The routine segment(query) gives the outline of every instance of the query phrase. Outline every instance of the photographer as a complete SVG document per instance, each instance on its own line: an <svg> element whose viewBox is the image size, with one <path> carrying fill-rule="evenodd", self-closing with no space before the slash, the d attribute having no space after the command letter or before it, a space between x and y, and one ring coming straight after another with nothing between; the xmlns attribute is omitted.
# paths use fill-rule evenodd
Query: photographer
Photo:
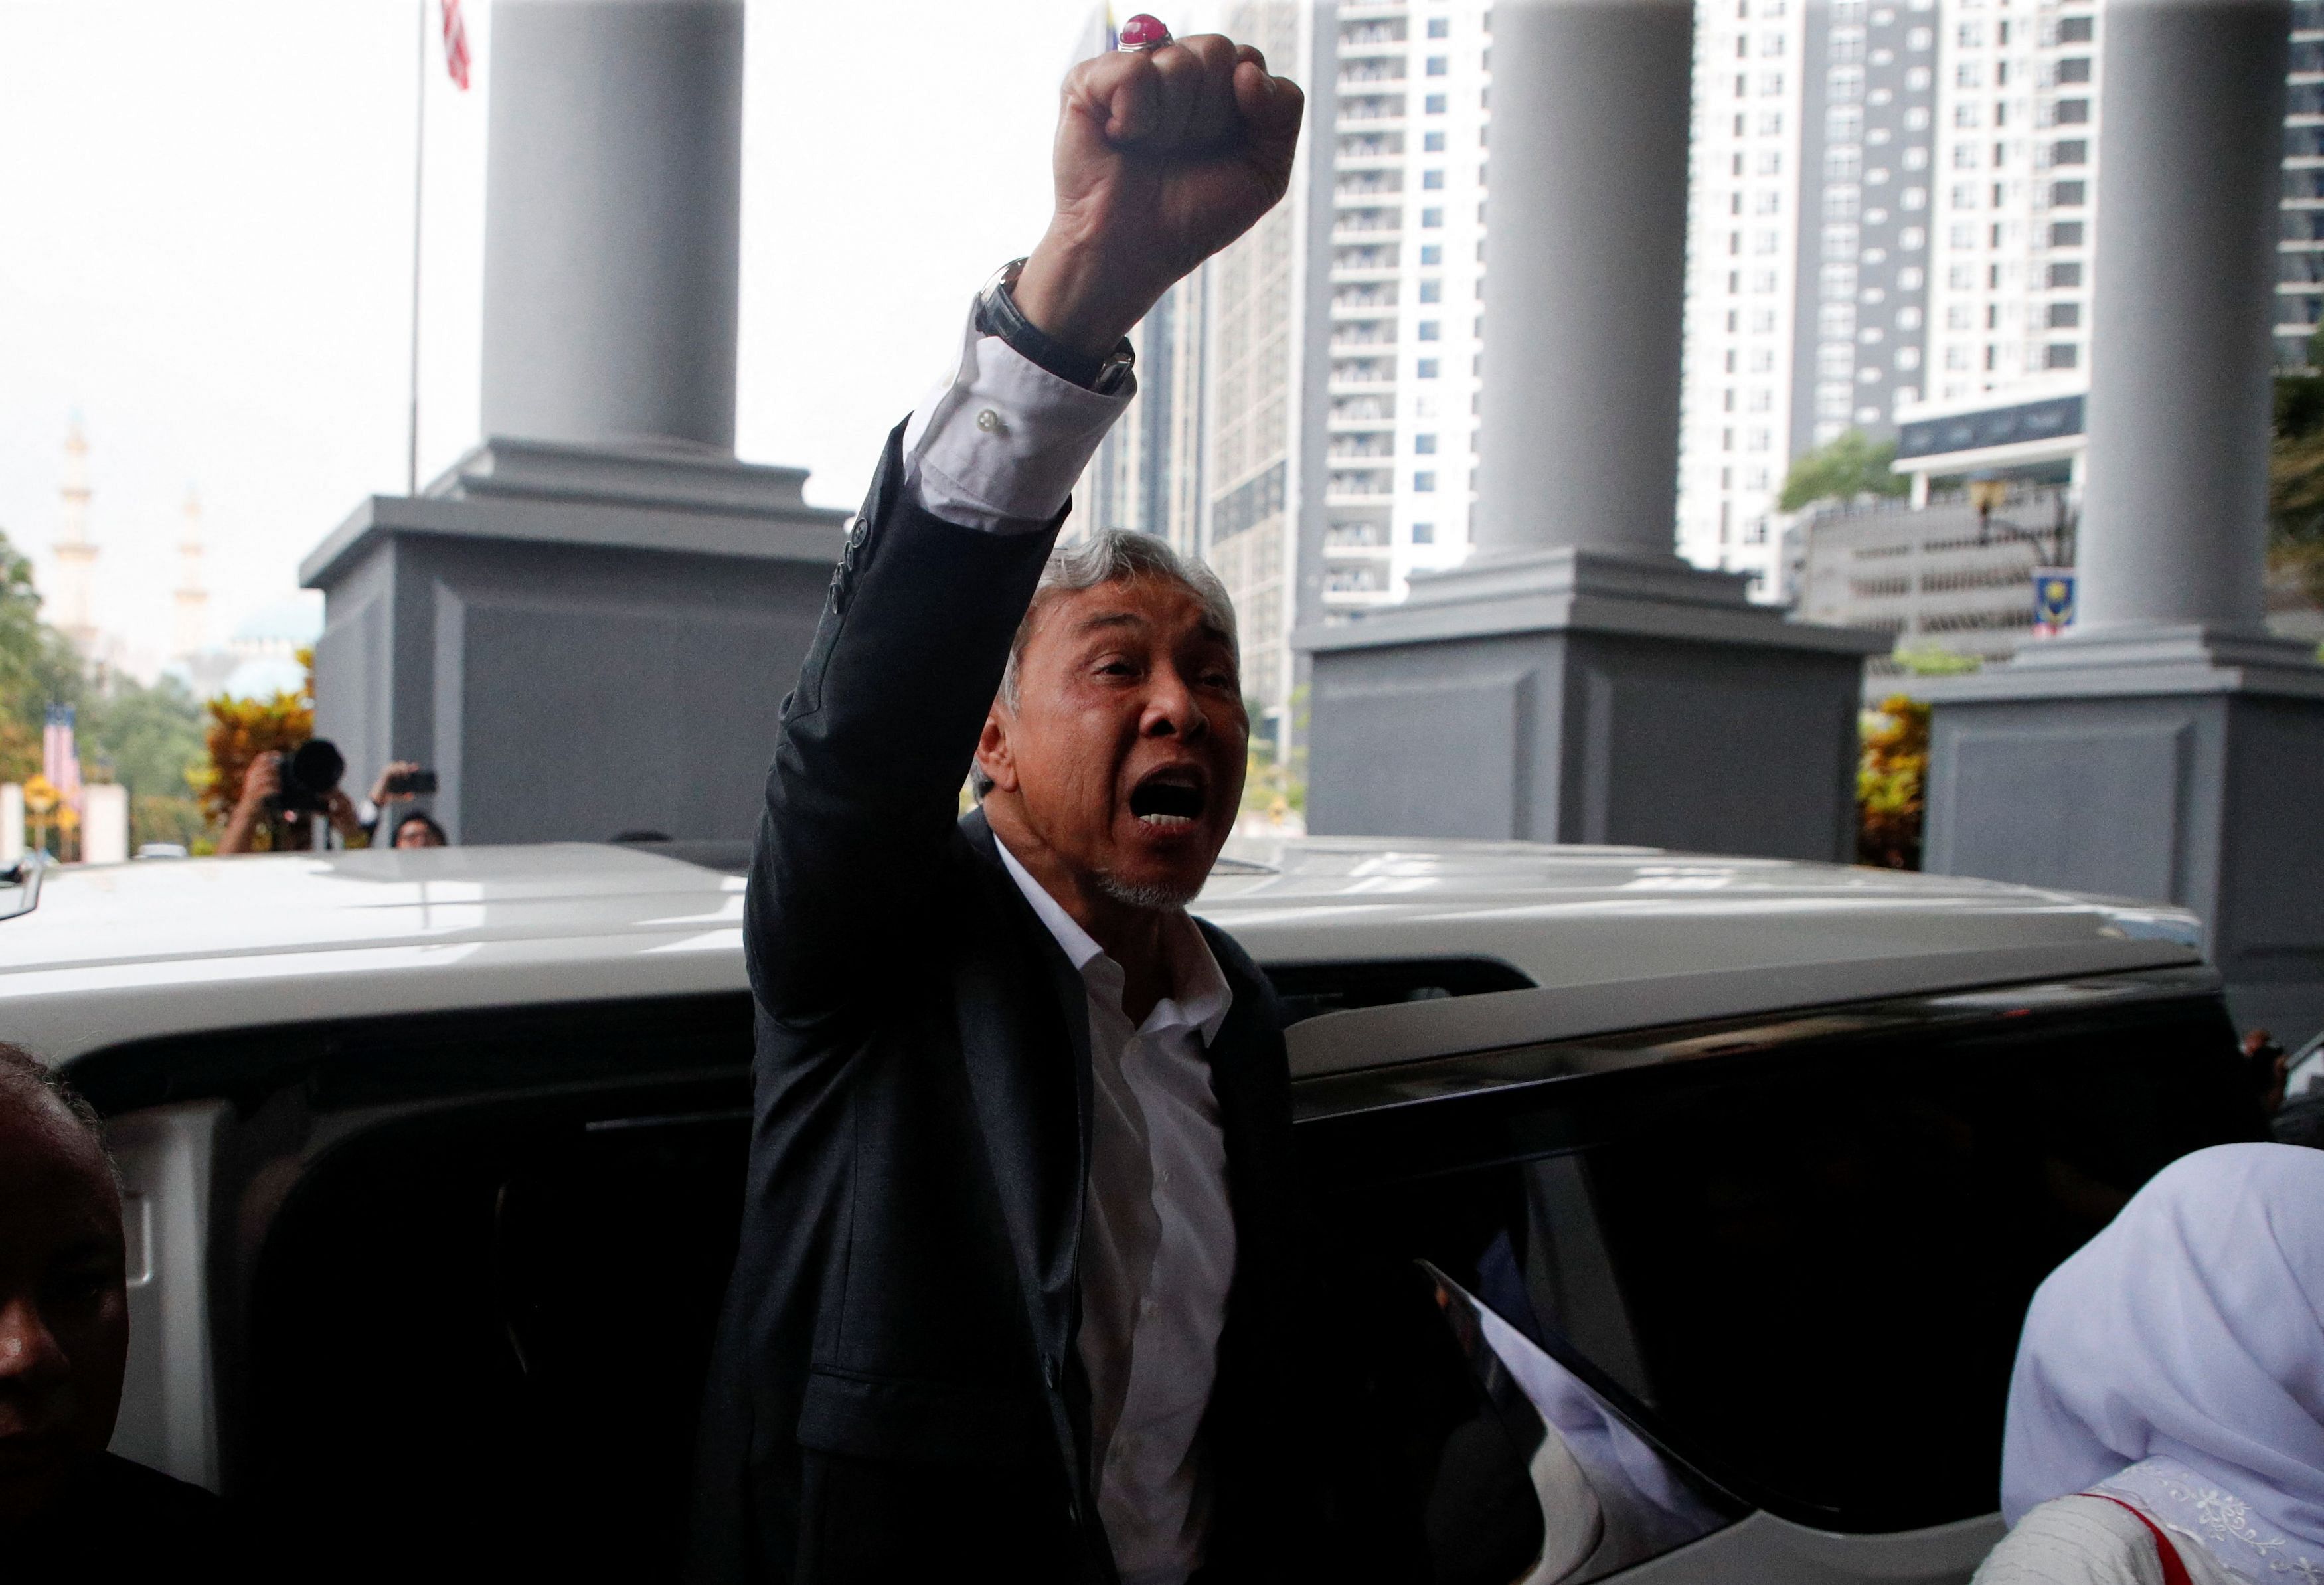
<svg viewBox="0 0 2324 1585"><path fill-rule="evenodd" d="M245 771L241 793L216 851L221 855L254 852L262 824L272 825L272 851L300 851L311 846L311 817L318 814L326 817L344 845L362 846L369 839L353 803L337 783L345 763L331 744L315 738L290 753L266 751L254 757ZM294 784L286 798L285 772L290 770Z"/></svg>

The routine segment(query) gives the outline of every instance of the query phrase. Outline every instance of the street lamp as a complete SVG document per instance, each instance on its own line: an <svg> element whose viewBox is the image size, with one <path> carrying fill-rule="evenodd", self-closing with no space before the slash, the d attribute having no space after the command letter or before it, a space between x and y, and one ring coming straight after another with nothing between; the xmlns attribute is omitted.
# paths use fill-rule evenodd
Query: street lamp
<svg viewBox="0 0 2324 1585"><path fill-rule="evenodd" d="M1989 545L1995 531L2033 546L2048 566L2061 567L2071 565L2071 522L2061 496L2056 521L2049 530L2046 543L2040 531L2030 531L2013 522L1993 517L1995 509L2006 503L2009 493L2008 482L1992 474L1974 475L1969 483L1966 495L1979 517L1979 545Z"/></svg>

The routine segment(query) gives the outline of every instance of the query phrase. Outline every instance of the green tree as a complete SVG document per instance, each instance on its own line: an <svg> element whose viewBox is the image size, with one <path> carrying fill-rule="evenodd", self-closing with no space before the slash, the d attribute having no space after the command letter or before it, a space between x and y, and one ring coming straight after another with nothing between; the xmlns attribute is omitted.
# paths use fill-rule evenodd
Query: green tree
<svg viewBox="0 0 2324 1585"><path fill-rule="evenodd" d="M1789 513L1824 501L1849 502L1863 494L1889 499L1905 494L1910 485L1907 478L1890 471L1896 453L1894 442L1873 442L1858 429L1849 429L1827 444L1801 455L1792 465L1776 503L1779 510Z"/></svg>
<svg viewBox="0 0 2324 1585"><path fill-rule="evenodd" d="M46 706L52 703L78 703L85 689L79 661L64 636L39 620L41 598L33 584L31 563L0 532L0 780L20 780L41 768L41 733Z"/></svg>
<svg viewBox="0 0 2324 1585"><path fill-rule="evenodd" d="M2286 373L2275 380L2273 422L2270 465L2270 562L2273 572L2298 583L2311 601L2324 606L2324 373Z"/></svg>
<svg viewBox="0 0 2324 1585"><path fill-rule="evenodd" d="M205 756L203 713L195 698L176 678L166 676L150 688L127 678L117 678L109 691L89 696L83 705L78 733L85 762L95 770L125 785L131 793L132 842L188 842L188 831L200 831L204 821L194 794Z"/></svg>

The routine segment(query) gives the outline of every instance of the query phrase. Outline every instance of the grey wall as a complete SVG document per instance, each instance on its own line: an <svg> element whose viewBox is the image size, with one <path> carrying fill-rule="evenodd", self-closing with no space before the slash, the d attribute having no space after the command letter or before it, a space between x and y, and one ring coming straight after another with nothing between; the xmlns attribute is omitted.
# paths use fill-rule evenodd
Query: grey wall
<svg viewBox="0 0 2324 1585"><path fill-rule="evenodd" d="M2324 1027L2324 908L2318 903L2318 878L2324 875L2324 828L2315 820L2314 768L2324 761L2324 701L2225 691L2106 697L1948 701L1933 714L1925 865L1931 871L2185 905L2205 919L2209 952L2225 975L2240 1021L2267 1024L2295 1041Z"/></svg>
<svg viewBox="0 0 2324 1585"><path fill-rule="evenodd" d="M604 840L624 829L649 827L679 838L742 837L752 831L782 698L794 681L825 595L829 572L816 564L429 535L387 535L330 587L329 624L317 651L318 731L339 742L349 761L348 781L364 788L389 758L416 759L439 770L443 788L431 807L456 842Z"/></svg>
<svg viewBox="0 0 2324 1585"><path fill-rule="evenodd" d="M1570 631L1520 633L1465 640L1316 652L1308 823L1317 833L1633 843L1687 850L1821 860L1852 858L1854 746L1859 661L1853 656Z"/></svg>

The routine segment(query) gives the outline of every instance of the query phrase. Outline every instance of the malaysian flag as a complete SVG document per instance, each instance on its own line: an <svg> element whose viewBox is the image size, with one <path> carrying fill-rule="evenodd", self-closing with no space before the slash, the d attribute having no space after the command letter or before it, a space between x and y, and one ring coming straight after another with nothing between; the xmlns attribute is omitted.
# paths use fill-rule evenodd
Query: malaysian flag
<svg viewBox="0 0 2324 1585"><path fill-rule="evenodd" d="M451 78L460 89L466 90L470 85L471 57L466 31L461 10L461 0L441 0L441 28L447 69Z"/></svg>
<svg viewBox="0 0 2324 1585"><path fill-rule="evenodd" d="M81 797L81 777L76 741L76 708L71 705L51 705L46 712L43 737L43 774L56 789L60 804L78 808Z"/></svg>

